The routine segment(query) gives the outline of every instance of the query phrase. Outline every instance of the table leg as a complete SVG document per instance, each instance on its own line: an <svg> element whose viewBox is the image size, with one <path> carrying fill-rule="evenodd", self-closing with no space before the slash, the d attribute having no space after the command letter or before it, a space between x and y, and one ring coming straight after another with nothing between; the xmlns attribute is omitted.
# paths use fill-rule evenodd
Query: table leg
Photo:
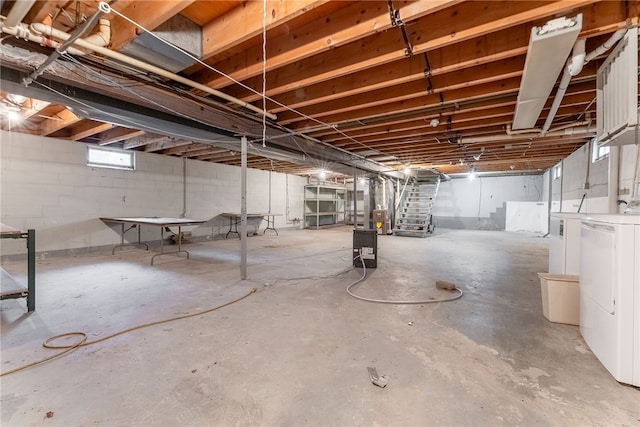
<svg viewBox="0 0 640 427"><path fill-rule="evenodd" d="M263 232L263 234L265 234L267 230L272 230L277 234L275 235L279 236L278 232L275 227L275 216L273 215L267 215L266 218L267 222L267 226Z"/></svg>
<svg viewBox="0 0 640 427"><path fill-rule="evenodd" d="M114 255L116 249L121 248L128 246L145 246L146 251L150 249L147 244L141 242L141 224L134 224L131 228L137 227L138 235L138 240L137 244L126 244L125 241L124 236L127 230L125 230L125 223L121 223L121 241L120 245L114 246L112 250L112 255Z"/></svg>
<svg viewBox="0 0 640 427"><path fill-rule="evenodd" d="M153 255L149 264L153 265L156 257L164 255L185 253L187 255L187 259L189 259L190 255L188 251L181 249L181 240L182 238L181 227L182 226L178 225L178 250L170 252L164 252L164 230L165 226L161 226L161 236L160 253Z"/></svg>
<svg viewBox="0 0 640 427"><path fill-rule="evenodd" d="M241 236L237 230L238 221L237 217L230 216L229 219L229 230L225 236L225 238L228 238L228 235L233 233L234 234L238 235L239 238Z"/></svg>

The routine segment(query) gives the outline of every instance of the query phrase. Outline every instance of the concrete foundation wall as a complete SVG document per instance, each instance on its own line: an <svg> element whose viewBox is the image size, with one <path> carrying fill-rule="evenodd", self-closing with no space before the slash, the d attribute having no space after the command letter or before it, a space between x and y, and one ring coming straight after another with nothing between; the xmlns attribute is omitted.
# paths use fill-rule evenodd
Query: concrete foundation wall
<svg viewBox="0 0 640 427"><path fill-rule="evenodd" d="M229 220L219 214L240 211L240 167L230 166L136 151L136 170L132 171L90 167L86 166L86 144L1 131L0 136L1 183L0 188L0 222L24 230L31 228L37 229L37 252L97 247L119 243L118 226L104 224L99 217L130 217L134 216L183 217L209 220L206 224L191 229L195 238L218 238L228 230ZM302 217L305 178L272 172L247 169L247 211L261 213L270 211L283 215L274 218L276 228L294 226L293 219ZM25 252L24 242L5 239L1 242L3 255ZM161 230L157 227L142 226L142 241L159 240ZM134 229L125 235L130 239L138 238Z"/></svg>
<svg viewBox="0 0 640 427"><path fill-rule="evenodd" d="M591 144L585 144L562 161L562 176L552 180L552 195L551 212L577 212L579 208L581 213L620 213L624 211L625 204L617 205L617 212L610 212L609 203L609 163L611 155L595 162L591 162ZM637 169L640 162L640 149L634 145L620 146L618 182L619 187L618 194L613 196L617 200L629 201L634 193L634 185L636 194L640 194L639 182L637 182ZM545 187L548 188L549 170L544 175Z"/></svg>
<svg viewBox="0 0 640 427"><path fill-rule="evenodd" d="M471 229L504 230L506 218L505 203L511 201L530 201L534 202L543 201L542 175L529 175L525 176L481 177L471 180L464 178L453 179L445 182L441 182L434 206L433 213L436 227L460 229Z"/></svg>

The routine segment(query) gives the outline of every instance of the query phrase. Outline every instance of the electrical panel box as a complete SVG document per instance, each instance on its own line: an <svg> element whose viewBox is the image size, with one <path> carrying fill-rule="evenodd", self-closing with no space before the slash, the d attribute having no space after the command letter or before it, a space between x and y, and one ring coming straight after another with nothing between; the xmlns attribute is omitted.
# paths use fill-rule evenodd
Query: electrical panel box
<svg viewBox="0 0 640 427"><path fill-rule="evenodd" d="M362 267L363 260L365 268L377 268L377 230L363 229L355 229L353 236L353 263L354 267Z"/></svg>

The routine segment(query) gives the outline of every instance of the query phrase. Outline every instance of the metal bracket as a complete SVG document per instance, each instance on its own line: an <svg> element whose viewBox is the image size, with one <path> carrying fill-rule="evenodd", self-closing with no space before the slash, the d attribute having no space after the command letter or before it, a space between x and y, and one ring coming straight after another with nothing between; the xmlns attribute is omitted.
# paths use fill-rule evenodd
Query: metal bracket
<svg viewBox="0 0 640 427"><path fill-rule="evenodd" d="M434 93L433 83L431 78L433 74L432 73L432 69L428 56L426 52L424 52L425 64L424 75L427 82L428 87L427 88L427 93L431 94Z"/></svg>
<svg viewBox="0 0 640 427"><path fill-rule="evenodd" d="M400 11L394 8L392 0L388 0L388 6L390 17L392 27L399 27L402 33L403 38L405 46L405 50L404 51L405 57L409 57L413 56L413 48L407 34L406 30L406 26L404 22L400 16Z"/></svg>
<svg viewBox="0 0 640 427"><path fill-rule="evenodd" d="M390 18L392 27L396 27L403 26L405 25L400 16L399 10L393 9L391 5L389 10L390 14Z"/></svg>

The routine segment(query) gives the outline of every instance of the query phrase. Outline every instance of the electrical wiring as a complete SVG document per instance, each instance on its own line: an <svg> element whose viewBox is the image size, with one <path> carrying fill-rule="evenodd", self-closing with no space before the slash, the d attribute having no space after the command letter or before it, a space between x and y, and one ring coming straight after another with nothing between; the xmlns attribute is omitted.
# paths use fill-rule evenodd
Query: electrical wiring
<svg viewBox="0 0 640 427"><path fill-rule="evenodd" d="M193 317L204 315L231 305L247 298L258 291L253 287L248 293L240 297L215 307L192 313L147 323L131 327L92 341L87 341L87 334L83 332L70 332L57 335L49 338L42 344L44 348L63 350L63 351L51 356L28 364L5 372L0 373L0 377L28 369L58 358L70 353L78 348L93 345L130 332L157 325ZM80 337L79 342L69 345L56 345L54 341L69 337Z"/></svg>
<svg viewBox="0 0 640 427"><path fill-rule="evenodd" d="M128 117L115 114L102 110L81 101L44 84L37 80L32 83L40 86L69 100L76 104L80 105L88 109L93 111L97 111L101 113L111 117L118 121L124 120L131 121ZM145 125L145 131L151 131L156 132L160 134L166 134L166 130L153 127L149 125ZM208 143L216 142L221 143L230 143L230 140L207 140ZM132 127L136 127L135 123ZM189 117L185 115L184 118Z"/></svg>
<svg viewBox="0 0 640 427"><path fill-rule="evenodd" d="M143 100L152 104L173 114L177 114L185 118L196 121L202 124L210 125L206 122L181 113L142 95L136 92L126 85L122 85L109 77L97 72L87 65L83 63L76 58L68 54L64 54L63 57L72 63L86 70L88 75L92 75L110 86L119 88ZM40 82L36 81L34 82L48 89L69 99L74 99ZM294 139L294 141L298 147L310 160L314 160L315 157L305 152ZM95 111L100 111L94 107L80 101L74 100L82 105ZM250 145L255 151L259 153L262 151L259 146L250 143ZM113 114L102 111L101 112L115 117ZM266 130L263 126L263 137L262 141L264 141L264 133ZM153 129L159 133L163 131ZM221 142L227 143L230 141L218 141ZM210 142L219 142L211 140Z"/></svg>
<svg viewBox="0 0 640 427"><path fill-rule="evenodd" d="M349 295L356 299L368 302L387 304L403 305L435 303L453 301L462 297L463 291L457 287L453 290L458 292L457 294L451 297L445 298L412 301L410 300L388 300L368 298L357 295L352 292L352 288L366 279L367 270L361 254L353 258L354 260L359 258L362 264L363 271L363 275L358 279L347 286L346 291Z"/></svg>
<svg viewBox="0 0 640 427"><path fill-rule="evenodd" d="M265 286L272 286L280 282L298 281L305 280L316 280L336 278L347 273L348 273L354 269L353 266L334 274L322 276L312 276L296 277L276 279L271 283Z"/></svg>
<svg viewBox="0 0 640 427"><path fill-rule="evenodd" d="M281 107L302 117L326 127L333 128L336 132L355 143L360 145L364 148L373 150L373 148L362 142L350 136L338 129L336 125L331 125L288 106L270 97L266 96L266 90L261 93L217 69L191 54L191 53L167 41L155 34L150 30L118 11L109 7L110 12L132 24L156 39L170 47L177 50L199 64L212 71L226 78L247 90L262 97L265 101L268 100ZM266 46L264 46L265 52L265 61L266 59ZM266 62L264 65L266 72ZM266 35L265 42L266 44Z"/></svg>

